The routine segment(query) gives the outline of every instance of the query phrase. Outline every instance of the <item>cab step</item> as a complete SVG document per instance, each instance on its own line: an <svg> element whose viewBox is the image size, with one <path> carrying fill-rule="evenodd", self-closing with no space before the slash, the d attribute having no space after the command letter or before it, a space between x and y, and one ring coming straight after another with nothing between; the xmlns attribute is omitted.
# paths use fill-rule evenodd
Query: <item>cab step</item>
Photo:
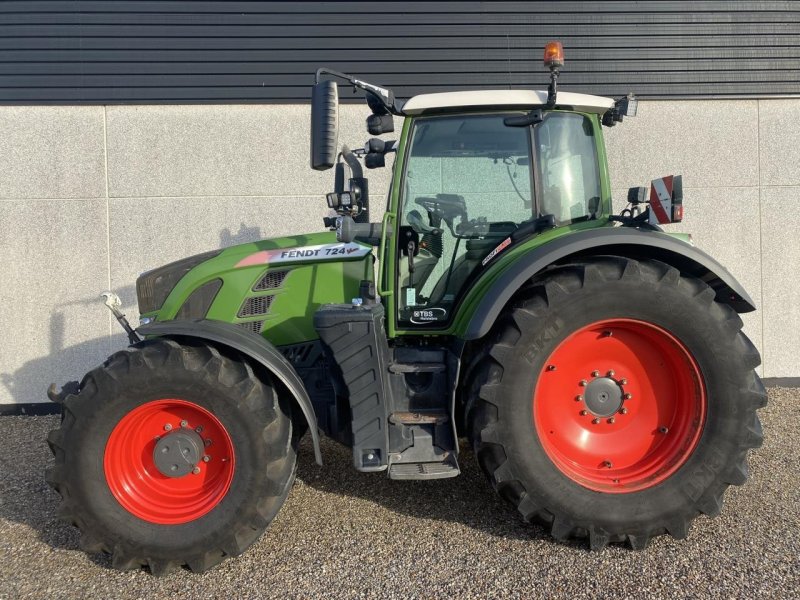
<svg viewBox="0 0 800 600"><path fill-rule="evenodd" d="M446 365L439 363L398 363L396 362L389 365L389 371L396 374L417 373L433 373L444 372L446 368Z"/></svg>
<svg viewBox="0 0 800 600"><path fill-rule="evenodd" d="M460 471L455 456L451 454L444 461L438 462L403 463L389 465L389 478L399 480L424 480L450 478L459 475Z"/></svg>
<svg viewBox="0 0 800 600"><path fill-rule="evenodd" d="M390 423L397 425L436 425L445 423L449 421L448 415L443 411L420 411L416 412L394 412L389 417Z"/></svg>

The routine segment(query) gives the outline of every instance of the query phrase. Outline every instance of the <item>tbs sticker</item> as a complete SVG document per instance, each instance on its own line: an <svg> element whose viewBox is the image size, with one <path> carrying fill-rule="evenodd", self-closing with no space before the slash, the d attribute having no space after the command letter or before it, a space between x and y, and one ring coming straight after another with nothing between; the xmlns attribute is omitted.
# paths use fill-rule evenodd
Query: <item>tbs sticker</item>
<svg viewBox="0 0 800 600"><path fill-rule="evenodd" d="M447 311L442 308L430 308L424 309L413 310L410 321L416 324L425 324L445 320L447 316Z"/></svg>

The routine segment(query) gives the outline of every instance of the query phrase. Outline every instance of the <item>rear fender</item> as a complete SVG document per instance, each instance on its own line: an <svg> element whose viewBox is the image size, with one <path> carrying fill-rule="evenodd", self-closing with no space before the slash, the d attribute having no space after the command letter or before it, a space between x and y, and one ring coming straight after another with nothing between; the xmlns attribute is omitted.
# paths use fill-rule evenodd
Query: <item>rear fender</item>
<svg viewBox="0 0 800 600"><path fill-rule="evenodd" d="M701 250L673 236L664 233L620 227L603 227L565 235L533 249L520 257L499 276L493 287L497 290L497 294L486 294L479 303L468 324L464 337L468 340L481 338L488 333L503 308L517 291L528 281L549 266L595 255L612 255L642 260L649 259L659 260L676 268L682 272L700 278L715 290L717 301L728 304L739 313L755 311L754 302L741 285L719 262Z"/></svg>
<svg viewBox="0 0 800 600"><path fill-rule="evenodd" d="M139 335L145 337L193 338L230 348L263 365L292 396L307 421L312 438L316 462L322 464L319 435L316 418L311 401L299 376L293 367L274 345L264 338L240 327L221 321L200 319L196 320L176 320L151 323L140 327L136 330Z"/></svg>

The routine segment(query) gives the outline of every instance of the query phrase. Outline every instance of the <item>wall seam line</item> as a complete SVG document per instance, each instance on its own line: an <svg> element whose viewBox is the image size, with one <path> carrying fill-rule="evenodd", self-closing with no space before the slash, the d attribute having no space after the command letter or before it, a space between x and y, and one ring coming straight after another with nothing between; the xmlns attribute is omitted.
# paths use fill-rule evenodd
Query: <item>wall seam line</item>
<svg viewBox="0 0 800 600"><path fill-rule="evenodd" d="M765 332L765 327L764 280L764 263L763 240L763 218L762 195L761 164L760 129L760 99L756 100L757 117L756 121L757 145L757 163L758 199L759 231L758 230L759 241L760 289L761 350L762 362L762 376L767 375Z"/></svg>
<svg viewBox="0 0 800 600"><path fill-rule="evenodd" d="M110 227L110 203L109 188L108 165L107 121L107 107L103 104L103 138L104 160L105 196L106 220L106 241L107 263L107 289L111 291L111 270ZM111 317L109 313L108 317L108 344L111 345L111 341L113 334Z"/></svg>
<svg viewBox="0 0 800 600"><path fill-rule="evenodd" d="M253 195L231 194L214 194L192 195L156 196L143 195L125 196L115 196L110 198L123 200L130 199L217 199L221 198L226 199L288 199L305 198L315 200L324 199L324 193L321 192L317 194L295 194L273 195ZM388 192L380 190L374 190L370 189L370 196L383 196ZM327 208L324 203L320 203L321 207Z"/></svg>

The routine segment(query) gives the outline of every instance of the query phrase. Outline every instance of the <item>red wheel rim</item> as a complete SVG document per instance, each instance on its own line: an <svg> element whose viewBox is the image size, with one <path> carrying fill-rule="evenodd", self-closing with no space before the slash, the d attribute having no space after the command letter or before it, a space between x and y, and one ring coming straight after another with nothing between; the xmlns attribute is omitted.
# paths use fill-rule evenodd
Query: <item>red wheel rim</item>
<svg viewBox="0 0 800 600"><path fill-rule="evenodd" d="M113 495L125 509L142 520L158 524L181 524L200 518L218 505L229 489L234 475L235 461L232 441L224 426L210 411L194 403L177 399L162 399L148 402L127 413L112 431L106 445L104 457L104 470L107 482ZM170 477L163 474L156 465L153 455L157 442L182 427L192 435L198 434L202 442L203 452L192 472L180 477Z"/></svg>
<svg viewBox="0 0 800 600"><path fill-rule="evenodd" d="M593 323L580 329L561 342L547 360L538 378L533 397L533 416L537 434L548 457L565 476L589 489L609 493L626 493L650 488L666 480L686 462L699 442L706 416L706 394L698 365L686 347L667 331L653 324L631 319L615 319Z"/></svg>

